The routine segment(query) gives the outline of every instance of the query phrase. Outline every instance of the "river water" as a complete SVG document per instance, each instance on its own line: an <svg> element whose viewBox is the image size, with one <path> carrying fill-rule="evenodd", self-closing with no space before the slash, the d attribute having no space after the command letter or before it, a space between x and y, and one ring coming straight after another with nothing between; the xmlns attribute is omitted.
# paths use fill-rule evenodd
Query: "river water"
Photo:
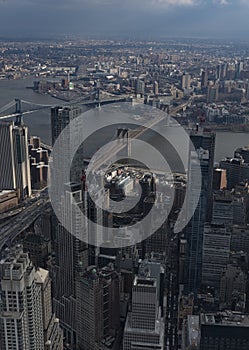
<svg viewBox="0 0 249 350"><path fill-rule="evenodd" d="M60 105L62 102L47 95L38 94L31 89L27 89L28 86L33 86L33 81L37 78L26 78L28 79L16 80L0 80L0 108L15 98L18 98L40 104ZM249 144L249 133L216 132L216 140L215 161L217 162L227 156L232 156L235 149ZM40 136L43 142L47 144L51 144L50 110L45 110L24 116L24 122L29 128L29 134L32 135ZM91 123L98 123L98 121L93 119Z"/></svg>

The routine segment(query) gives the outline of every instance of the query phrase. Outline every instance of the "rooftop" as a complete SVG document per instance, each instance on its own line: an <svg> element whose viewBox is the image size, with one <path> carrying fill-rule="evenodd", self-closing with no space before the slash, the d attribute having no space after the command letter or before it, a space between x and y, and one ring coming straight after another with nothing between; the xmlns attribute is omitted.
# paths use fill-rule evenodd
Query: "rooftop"
<svg viewBox="0 0 249 350"><path fill-rule="evenodd" d="M224 312L216 313L212 313L202 314L201 317L201 323L205 325L229 326L248 327L249 327L249 315L246 315L239 312L225 311Z"/></svg>
<svg viewBox="0 0 249 350"><path fill-rule="evenodd" d="M136 277L134 281L134 286L145 286L156 287L156 280L151 278L145 278L136 276Z"/></svg>

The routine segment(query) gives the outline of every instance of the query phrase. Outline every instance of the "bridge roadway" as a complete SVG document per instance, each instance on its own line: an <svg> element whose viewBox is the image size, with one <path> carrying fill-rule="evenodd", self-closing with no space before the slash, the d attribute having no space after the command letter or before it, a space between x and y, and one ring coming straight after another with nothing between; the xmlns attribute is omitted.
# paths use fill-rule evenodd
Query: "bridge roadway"
<svg viewBox="0 0 249 350"><path fill-rule="evenodd" d="M7 246L15 239L26 229L30 227L34 221L38 218L41 213L41 210L48 208L49 204L49 199L44 197L29 205L25 210L24 210L6 222L0 225L0 252L5 245Z"/></svg>
<svg viewBox="0 0 249 350"><path fill-rule="evenodd" d="M58 105L66 106L73 105L79 105L92 106L97 105L97 106L114 103L123 102L127 101L128 96L121 96L119 97L115 97L103 99L96 99L92 101L91 100L87 101L73 100L68 102L60 103L62 104L59 103L55 105L46 105L43 107L38 108L34 108L24 111L21 112L22 116L50 108L54 107ZM0 120L3 119L11 118L19 116L20 114L15 112L4 116L0 115ZM24 103L27 101L23 101Z"/></svg>
<svg viewBox="0 0 249 350"><path fill-rule="evenodd" d="M126 147L127 147L127 142L125 142L125 139L118 139L119 143L117 144L118 143L113 144L109 149L108 147L108 153L106 153L104 158L102 154L100 157L95 159L93 158L92 160L94 164L91 166L91 170L93 173L100 169L101 166L105 164L109 161L112 160L113 155L115 155ZM129 136L130 139L134 139L140 136L141 135L148 129L159 123L160 121L164 120L165 116L163 115L159 115L159 116L150 121L148 121L145 125L138 128L139 129L131 130Z"/></svg>
<svg viewBox="0 0 249 350"><path fill-rule="evenodd" d="M132 138L136 138L143 134L146 130L146 129L151 127L155 125L164 119L163 116L162 118L154 120L153 120L135 130L130 131L130 137ZM120 152L126 145L127 144L123 144L122 146L121 142L117 150L117 147L112 147L109 152L110 156L113 154ZM170 111L170 115L175 115L178 111L187 106L189 102L188 102L174 108ZM49 151L52 151L52 147L49 145L42 143L41 142L41 146ZM98 164L99 165L95 166L95 170L100 166L98 162ZM95 162L99 161L96 158ZM95 103L96 105L96 101L92 103ZM114 101L117 102L117 100ZM108 158L107 162L109 160ZM111 100L106 100L109 101Z"/></svg>
<svg viewBox="0 0 249 350"><path fill-rule="evenodd" d="M127 143L122 139L120 139L120 144L115 144L109 148L108 149L108 153L107 155L106 153L104 158L102 154L99 158L94 159L93 157L93 164L90 171L94 172L101 169L99 168L102 166L112 159L113 155L116 154L122 150L126 147L127 147ZM160 115L144 124L144 126L140 126L139 128L130 131L130 139L134 139L137 138L143 134L148 129L156 125L162 121L165 120L165 116L162 112ZM166 118L169 118L171 114L172 115L176 114L180 109L184 108L188 105L189 101L188 102L180 105L172 109L171 110L169 116L168 113Z"/></svg>

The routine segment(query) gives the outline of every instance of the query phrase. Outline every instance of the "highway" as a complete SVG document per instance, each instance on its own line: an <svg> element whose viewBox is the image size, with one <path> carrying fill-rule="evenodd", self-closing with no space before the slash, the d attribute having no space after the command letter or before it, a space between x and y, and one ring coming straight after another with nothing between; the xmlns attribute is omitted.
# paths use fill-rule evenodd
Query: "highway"
<svg viewBox="0 0 249 350"><path fill-rule="evenodd" d="M12 217L18 214L25 209L25 206L20 207L10 210L1 214L0 215L0 222L4 221L4 220ZM1 227L1 223L0 225Z"/></svg>
<svg viewBox="0 0 249 350"><path fill-rule="evenodd" d="M49 206L49 198L41 198L32 203L13 218L11 218L4 223L0 225L0 252L4 246L9 244L15 239L37 219L41 213L41 211Z"/></svg>

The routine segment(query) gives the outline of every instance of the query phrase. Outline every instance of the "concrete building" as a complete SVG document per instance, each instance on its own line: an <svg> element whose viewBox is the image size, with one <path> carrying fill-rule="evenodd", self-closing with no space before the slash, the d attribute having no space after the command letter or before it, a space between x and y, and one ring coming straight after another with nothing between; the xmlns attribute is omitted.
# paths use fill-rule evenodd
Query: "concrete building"
<svg viewBox="0 0 249 350"><path fill-rule="evenodd" d="M14 122L2 122L1 120L0 125L0 175L1 173L0 182L0 190L17 190L19 198L23 200L31 195L31 187L30 170L28 152L28 129L23 125L15 125Z"/></svg>
<svg viewBox="0 0 249 350"><path fill-rule="evenodd" d="M162 264L161 262L157 262L154 257L152 253L149 259L147 258L143 260L139 266L139 276L144 277L156 278L158 289L158 296L159 306L161 309L163 315L163 311L165 292L165 268Z"/></svg>
<svg viewBox="0 0 249 350"><path fill-rule="evenodd" d="M227 178L227 189L232 190L237 185L244 181L248 181L249 179L249 164L245 162L243 158L239 157L237 158L227 158L221 161L220 164L220 168L224 169L226 170Z"/></svg>
<svg viewBox="0 0 249 350"><path fill-rule="evenodd" d="M221 190L226 188L227 187L226 170L224 169L215 168L214 170L213 177L213 190Z"/></svg>
<svg viewBox="0 0 249 350"><path fill-rule="evenodd" d="M31 180L31 184L33 189L38 189L43 187L47 185L49 171L48 170L48 159L49 161L48 151L42 148L41 145L41 141L39 137L34 136L30 138L29 143L29 152L30 164Z"/></svg>
<svg viewBox="0 0 249 350"><path fill-rule="evenodd" d="M136 93L139 94L144 95L145 93L145 82L143 80L137 79L136 84Z"/></svg>
<svg viewBox="0 0 249 350"><path fill-rule="evenodd" d="M62 334L58 321L52 313L51 302L51 288L50 281L47 270L40 270L36 271L27 254L22 251L21 247L17 247L1 265L1 284L2 298L1 317L0 315L2 334L1 341L4 349L13 350L63 350L62 340Z"/></svg>
<svg viewBox="0 0 249 350"><path fill-rule="evenodd" d="M182 344L181 349L184 350L199 350L200 340L200 323L199 316L189 315L188 316L186 320L185 319L182 335Z"/></svg>
<svg viewBox="0 0 249 350"><path fill-rule="evenodd" d="M233 194L229 191L218 191L214 193L213 200L213 208L212 219L212 223L218 225L232 225L233 223L233 200L234 202Z"/></svg>
<svg viewBox="0 0 249 350"><path fill-rule="evenodd" d="M153 85L153 91L154 95L158 95L159 91L159 85L157 81L155 81Z"/></svg>
<svg viewBox="0 0 249 350"><path fill-rule="evenodd" d="M219 98L219 84L214 84L216 85L210 85L208 86L207 101L209 103L217 102Z"/></svg>
<svg viewBox="0 0 249 350"><path fill-rule="evenodd" d="M182 75L182 79L181 86L183 90L188 90L190 89L191 81L191 75L186 73Z"/></svg>
<svg viewBox="0 0 249 350"><path fill-rule="evenodd" d="M220 302L224 307L231 308L235 308L237 303L245 303L246 280L246 276L239 266L228 265L223 271L221 276L220 283ZM241 307L245 308L245 305Z"/></svg>
<svg viewBox="0 0 249 350"><path fill-rule="evenodd" d="M48 211L43 211L39 218L35 220L32 231L24 238L23 245L24 251L27 251L32 262L37 267L47 268L47 262L51 259L52 247L51 220L51 216L50 209L46 210Z"/></svg>
<svg viewBox="0 0 249 350"><path fill-rule="evenodd" d="M238 155L242 157L244 159L245 163L249 163L249 146L245 146L245 147L238 148L234 153L234 157L237 158L238 156Z"/></svg>
<svg viewBox="0 0 249 350"><path fill-rule="evenodd" d="M41 298L43 329L44 341L45 345L44 350L63 350L63 334L62 330L59 326L59 319L54 316L52 309L52 301L51 286L51 282L48 271L41 268L38 268L35 275L35 283Z"/></svg>
<svg viewBox="0 0 249 350"><path fill-rule="evenodd" d="M34 146L32 147L36 149L41 148L41 141L40 137L35 136L31 136L29 140L29 145L30 145Z"/></svg>
<svg viewBox="0 0 249 350"><path fill-rule="evenodd" d="M231 233L231 229L221 225L212 225L206 224L204 229L203 242L202 272L202 284L213 287L218 288L220 287L220 280L223 270L227 265L229 261L230 249Z"/></svg>
<svg viewBox="0 0 249 350"><path fill-rule="evenodd" d="M178 328L180 332L181 330L182 332L184 323L187 319L189 315L190 317L193 313L194 307L194 296L195 295L191 294L188 296L182 295L180 298L179 302L178 315Z"/></svg>
<svg viewBox="0 0 249 350"><path fill-rule="evenodd" d="M233 191L223 190L214 192L213 201L213 206L212 223L219 225L245 225L247 220L248 202L247 195L240 191Z"/></svg>
<svg viewBox="0 0 249 350"><path fill-rule="evenodd" d="M201 88L207 88L208 84L208 74L207 70L203 71L202 70L201 79Z"/></svg>
<svg viewBox="0 0 249 350"><path fill-rule="evenodd" d="M80 273L76 283L76 299L77 301L76 318L77 350L99 350L102 344L109 345L109 349L118 349L116 344L120 335L120 319L119 306L120 298L119 293L120 275L110 266L98 270L93 266Z"/></svg>
<svg viewBox="0 0 249 350"><path fill-rule="evenodd" d="M186 266L185 267L186 262L187 246L187 240L182 238L181 237L179 244L179 283L180 285L184 285L185 278L185 274Z"/></svg>
<svg viewBox="0 0 249 350"><path fill-rule="evenodd" d="M233 197L233 224L238 225L244 225L246 224L247 216L247 205L245 197L244 198L243 194L237 193L235 193Z"/></svg>
<svg viewBox="0 0 249 350"><path fill-rule="evenodd" d="M158 304L158 295L159 291L158 287L157 280L153 278L136 276L133 284L132 295L132 310L127 317L124 331L123 344L123 349L125 350L154 349L163 350L164 346L164 323L161 314L161 310Z"/></svg>
<svg viewBox="0 0 249 350"><path fill-rule="evenodd" d="M81 112L80 108L75 106L67 107L56 106L56 107L51 108L51 120L52 140L52 144L53 146L57 138L65 127L68 125L71 120L79 116Z"/></svg>
<svg viewBox="0 0 249 350"><path fill-rule="evenodd" d="M0 213L4 213L6 211L11 209L18 206L18 195L17 191L13 190L0 190Z"/></svg>
<svg viewBox="0 0 249 350"><path fill-rule="evenodd" d="M143 241L142 244L144 250L143 253L148 255L148 256L152 253L157 253L164 254L166 257L168 250L169 244L169 240L168 236L170 228L169 229L169 224L168 220L166 220L159 229ZM154 199L153 202L154 204Z"/></svg>
<svg viewBox="0 0 249 350"><path fill-rule="evenodd" d="M240 226L234 225L232 229L231 242L231 251L236 252L246 252L249 256L249 226Z"/></svg>
<svg viewBox="0 0 249 350"><path fill-rule="evenodd" d="M200 318L201 328L200 350L247 350L249 347L249 319L246 315L239 313L234 313L230 311L219 313L215 313L201 314Z"/></svg>

